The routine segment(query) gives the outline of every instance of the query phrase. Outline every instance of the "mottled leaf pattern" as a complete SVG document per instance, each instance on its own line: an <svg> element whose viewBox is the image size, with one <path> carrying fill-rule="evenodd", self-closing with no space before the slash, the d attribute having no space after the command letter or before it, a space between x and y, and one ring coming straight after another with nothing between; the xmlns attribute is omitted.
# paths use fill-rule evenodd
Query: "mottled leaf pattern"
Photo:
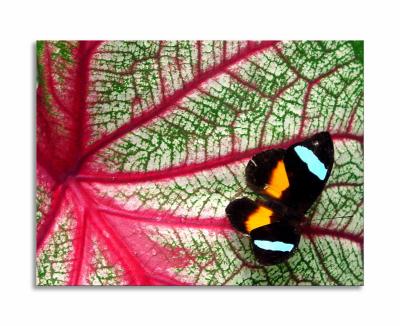
<svg viewBox="0 0 400 326"><path fill-rule="evenodd" d="M363 284L363 63L360 54L361 43L352 41L304 42L250 41L144 41L76 42L38 42L37 134L37 284L44 285L353 285ZM297 253L286 263L269 267L260 266L254 259L248 238L232 229L223 211L230 201L241 196L257 197L245 186L244 169L251 156L262 150L287 146L322 130L329 130L334 139L335 161L332 174L324 192L307 214L308 222Z"/></svg>

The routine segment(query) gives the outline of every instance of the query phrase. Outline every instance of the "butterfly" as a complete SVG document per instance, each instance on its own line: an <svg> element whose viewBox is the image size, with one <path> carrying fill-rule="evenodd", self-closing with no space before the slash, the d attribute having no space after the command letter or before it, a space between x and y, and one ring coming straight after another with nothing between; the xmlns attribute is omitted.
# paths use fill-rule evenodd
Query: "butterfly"
<svg viewBox="0 0 400 326"><path fill-rule="evenodd" d="M231 201L226 208L226 213L233 227L239 231L250 236L254 254L259 263L263 265L272 265L284 262L290 258L296 251L301 237L301 228L305 221L305 214L321 194L330 175L334 160L334 149L332 139L328 132L321 132L301 142L295 143L286 149L271 149L256 154L248 163L245 170L246 181L249 188L260 195L263 199L254 201L246 197Z"/></svg>

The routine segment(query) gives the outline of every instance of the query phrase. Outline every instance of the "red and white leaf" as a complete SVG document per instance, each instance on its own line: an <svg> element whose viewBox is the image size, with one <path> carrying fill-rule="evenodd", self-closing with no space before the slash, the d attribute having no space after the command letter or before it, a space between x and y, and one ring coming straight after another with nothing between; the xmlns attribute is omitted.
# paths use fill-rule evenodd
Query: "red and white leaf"
<svg viewBox="0 0 400 326"><path fill-rule="evenodd" d="M38 42L37 136L37 283L41 285L165 285L230 284L243 285L342 284L363 284L363 63L359 59L359 44L345 41L307 42L162 41L58 42ZM327 130L334 136L335 162L329 183L318 201L308 212L310 225L305 231L296 254L286 263L270 267L261 266L255 261L247 238L233 230L223 211L232 199L245 195L255 198L244 182L244 168L253 154L266 149L288 146L321 130Z"/></svg>

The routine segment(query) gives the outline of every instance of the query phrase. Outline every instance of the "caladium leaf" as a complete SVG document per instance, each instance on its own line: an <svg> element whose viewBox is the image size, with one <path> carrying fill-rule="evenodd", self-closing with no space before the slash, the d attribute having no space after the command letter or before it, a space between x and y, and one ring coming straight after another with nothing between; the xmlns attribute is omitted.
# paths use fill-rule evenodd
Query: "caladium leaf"
<svg viewBox="0 0 400 326"><path fill-rule="evenodd" d="M363 281L363 77L362 43L340 41L318 42L237 42L211 41L57 42L38 42L37 136L37 284L42 285L310 285L361 285ZM287 146L324 130L329 131L334 139L335 163L326 189L307 214L309 225L304 231L297 253L285 263L267 267L259 265L254 258L247 237L236 232L225 217L225 208L231 200L243 196L257 198L246 186L243 170L251 156L263 150Z"/></svg>

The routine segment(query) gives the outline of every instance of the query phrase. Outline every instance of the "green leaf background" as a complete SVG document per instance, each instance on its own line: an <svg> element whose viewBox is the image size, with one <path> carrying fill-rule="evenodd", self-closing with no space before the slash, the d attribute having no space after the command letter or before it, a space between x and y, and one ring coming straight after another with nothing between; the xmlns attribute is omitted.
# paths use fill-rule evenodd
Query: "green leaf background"
<svg viewBox="0 0 400 326"><path fill-rule="evenodd" d="M155 284L220 285L363 285L363 43L356 41L286 41L282 42L168 41L101 42L85 60L89 70L84 101L86 112L72 110L75 106L76 87L80 87L82 58L78 56L80 42L46 42L38 44L38 90L43 94L38 109L38 153L45 150L52 156L46 162L38 160L37 179L37 213L38 235L48 219L54 221L37 253L37 283L43 285L81 284L96 285ZM274 266L260 266L253 257L248 238L232 229L225 215L225 208L231 200L243 196L257 198L245 185L244 168L253 154L269 148L284 147L294 141L328 129L334 139L335 159L332 174L324 192L307 214L311 230L302 237L298 251L288 262ZM56 176L65 174L74 158L78 119L84 127L79 138L79 171L69 172L69 178L61 181ZM142 275L143 279L135 278L135 273Z"/></svg>

